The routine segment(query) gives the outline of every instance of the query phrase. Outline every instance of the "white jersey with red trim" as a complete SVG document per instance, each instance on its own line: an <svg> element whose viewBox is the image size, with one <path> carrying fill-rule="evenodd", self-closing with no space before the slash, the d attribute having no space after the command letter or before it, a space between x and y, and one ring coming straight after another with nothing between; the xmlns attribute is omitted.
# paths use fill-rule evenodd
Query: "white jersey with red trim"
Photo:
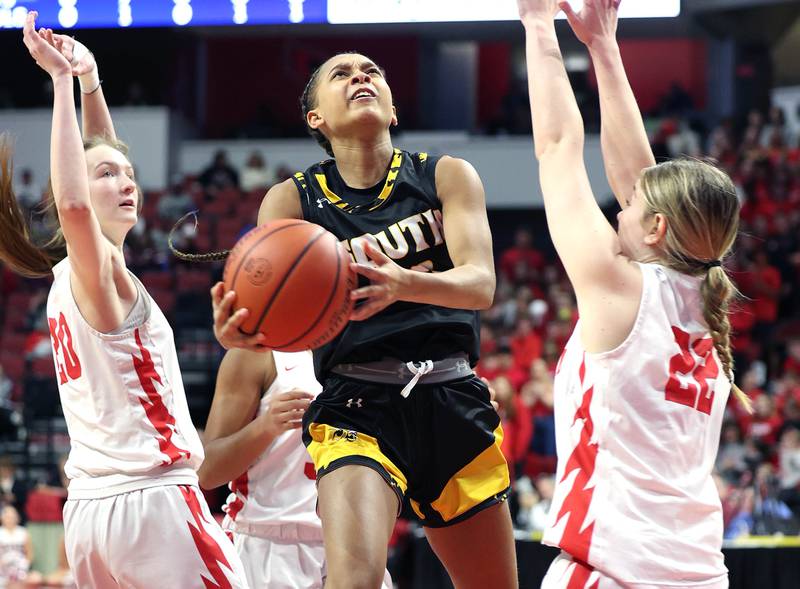
<svg viewBox="0 0 800 589"><path fill-rule="evenodd" d="M724 373L703 317L699 278L686 276L656 264L640 264L643 277L642 301L632 331L621 345L607 353L592 354L585 352L580 339L580 322L567 344L555 374L555 415L558 462L555 492L543 541L630 587L699 587L724 581L727 572L721 551L723 532L722 509L717 489L711 475L718 448L722 420L731 385Z"/></svg>
<svg viewBox="0 0 800 589"><path fill-rule="evenodd" d="M204 457L202 445L191 419L184 391L172 330L160 309L134 276L140 298L137 304L146 303L149 309L143 320L131 328L110 334L101 333L91 327L83 317L72 295L69 259L64 259L53 268L54 280L47 300L47 310L60 398L71 442L71 450L64 470L70 481L68 491L70 499L88 499L105 497L158 485L173 484L198 485L196 471Z"/></svg>
<svg viewBox="0 0 800 589"><path fill-rule="evenodd" d="M322 540L321 523L316 513L316 501L317 497L314 467L303 443L301 429L295 429L279 435L249 469L229 485L231 493L223 509L227 513L222 526L227 530L258 536L273 537L278 526L285 531L287 525L296 525L300 535L296 538L304 540ZM276 378L260 399L258 414L266 412L272 399L277 395L297 388L317 396L323 387L315 379L312 352L285 353L273 352L276 370Z"/></svg>

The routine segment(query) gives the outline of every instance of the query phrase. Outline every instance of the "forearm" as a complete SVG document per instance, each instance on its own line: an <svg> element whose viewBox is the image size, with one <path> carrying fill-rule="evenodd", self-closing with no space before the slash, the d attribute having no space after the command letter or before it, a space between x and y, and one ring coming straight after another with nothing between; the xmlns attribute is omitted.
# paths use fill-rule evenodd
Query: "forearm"
<svg viewBox="0 0 800 589"><path fill-rule="evenodd" d="M52 183L56 205L60 215L69 210L90 208L89 191L85 157L73 96L73 81L71 75L65 74L53 79L54 99L50 154Z"/></svg>
<svg viewBox="0 0 800 589"><path fill-rule="evenodd" d="M598 81L601 112L601 143L606 173L610 183L621 206L644 168L655 165L655 161L639 108L627 77L618 44L614 38L593 44L590 50Z"/></svg>
<svg viewBox="0 0 800 589"><path fill-rule="evenodd" d="M492 271L473 264L466 264L446 271L434 273L408 271L404 287L398 298L405 301L435 305L450 308L477 310L485 309L492 305L495 287L495 277Z"/></svg>
<svg viewBox="0 0 800 589"><path fill-rule="evenodd" d="M562 59L553 21L541 19L531 19L524 22L526 34L526 52L534 141L538 159L548 151L562 145L566 145L577 154L582 154L584 136L583 123Z"/></svg>
<svg viewBox="0 0 800 589"><path fill-rule="evenodd" d="M84 138L95 136L102 136L113 141L117 139L111 116L104 96L102 87L100 86L93 93L88 94L81 92L82 119L83 133Z"/></svg>
<svg viewBox="0 0 800 589"><path fill-rule="evenodd" d="M239 431L229 436L219 438L205 444L205 458L198 472L200 483L203 488L211 489L230 482L246 471L259 457L273 441L276 437L265 428L263 420L256 418Z"/></svg>

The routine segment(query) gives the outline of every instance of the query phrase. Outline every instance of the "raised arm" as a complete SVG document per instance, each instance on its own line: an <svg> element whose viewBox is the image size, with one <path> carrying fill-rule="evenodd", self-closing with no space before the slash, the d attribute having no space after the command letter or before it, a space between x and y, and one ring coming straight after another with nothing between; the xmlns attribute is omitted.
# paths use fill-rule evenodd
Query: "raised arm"
<svg viewBox="0 0 800 589"><path fill-rule="evenodd" d="M576 14L567 2L563 1L559 3L577 37L587 46L593 61L598 82L601 111L601 142L607 178L621 207L625 206L643 169L656 164L639 108L626 75L616 37L618 8L621 0L586 0L580 12Z"/></svg>
<svg viewBox="0 0 800 589"><path fill-rule="evenodd" d="M204 436L205 458L198 472L201 487L214 488L233 480L247 470L280 434L300 426L300 421L312 398L311 394L301 391L293 391L275 396L266 412L256 415L263 391L275 380L276 372L273 354L259 354L242 350L231 350L226 353L219 369L214 397Z"/></svg>
<svg viewBox="0 0 800 589"><path fill-rule="evenodd" d="M526 50L535 150L539 163L540 180L550 235L580 300L582 292L607 279L610 267L615 264L619 248L616 235L594 199L583 160L584 133L582 121L572 89L566 73L555 31L554 17L558 10L555 0L517 0L526 35Z"/></svg>
<svg viewBox="0 0 800 589"><path fill-rule="evenodd" d="M102 136L111 141L117 140L110 113L104 97L97 63L93 54L86 46L72 37L53 33L52 29L41 29L40 34L44 39L58 50L70 63L73 76L78 77L80 89L83 135L84 139L94 136Z"/></svg>
<svg viewBox="0 0 800 589"><path fill-rule="evenodd" d="M113 246L103 234L91 201L86 159L73 96L73 79L71 63L48 40L49 34L45 31L36 32L35 26L36 11L31 11L27 16L23 31L23 40L37 64L52 77L54 96L50 159L53 194L60 224L67 246L68 255L72 261L72 272L77 281L73 286L84 310L89 309L94 327L102 330L116 327L125 315L113 276ZM132 180L127 190L136 190Z"/></svg>
<svg viewBox="0 0 800 589"><path fill-rule="evenodd" d="M448 252L455 268L446 271L432 273L402 268L370 243L365 244L365 252L376 265L353 264L354 270L370 279L370 284L351 293L355 299L367 299L364 303L352 313L351 320L366 319L398 300L436 305L445 307L477 310L488 308L492 303L495 287L495 279L491 235L486 213L484 190L480 179L474 168L465 160L444 156L436 167L436 181L437 193L442 204L442 217Z"/></svg>

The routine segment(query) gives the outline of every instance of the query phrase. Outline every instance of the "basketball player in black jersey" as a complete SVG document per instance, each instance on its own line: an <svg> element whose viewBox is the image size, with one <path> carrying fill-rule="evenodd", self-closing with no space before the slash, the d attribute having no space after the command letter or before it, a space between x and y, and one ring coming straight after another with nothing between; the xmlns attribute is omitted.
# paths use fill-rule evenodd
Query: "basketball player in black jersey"
<svg viewBox="0 0 800 589"><path fill-rule="evenodd" d="M281 218L298 218L320 224L338 237L350 253L363 285L352 293L358 303L345 330L334 341L315 352L315 369L325 389L304 415L304 440L315 464L328 570L327 588L380 588L387 559L387 544L404 496L423 523L429 542L446 567L456 587L517 587L512 525L506 500L509 484L508 468L500 451L502 431L486 387L471 371L478 359L479 337L478 311L491 305L495 284L491 242L481 181L471 165L460 159L402 151L393 147L389 130L398 121L383 70L362 54L337 54L314 72L301 101L309 130L331 157L269 190L260 208L259 223ZM238 329L248 310L230 313L235 294L218 284L212 289L216 335L223 346L244 348L257 355L263 336L244 337Z"/></svg>

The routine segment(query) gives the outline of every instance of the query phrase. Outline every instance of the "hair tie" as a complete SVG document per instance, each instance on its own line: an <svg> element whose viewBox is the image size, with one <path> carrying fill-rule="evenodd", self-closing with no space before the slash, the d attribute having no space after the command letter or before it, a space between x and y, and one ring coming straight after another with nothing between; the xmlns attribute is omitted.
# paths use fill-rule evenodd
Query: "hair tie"
<svg viewBox="0 0 800 589"><path fill-rule="evenodd" d="M717 259L706 263L705 266L706 269L709 270L714 267L719 267L723 266L721 260Z"/></svg>

